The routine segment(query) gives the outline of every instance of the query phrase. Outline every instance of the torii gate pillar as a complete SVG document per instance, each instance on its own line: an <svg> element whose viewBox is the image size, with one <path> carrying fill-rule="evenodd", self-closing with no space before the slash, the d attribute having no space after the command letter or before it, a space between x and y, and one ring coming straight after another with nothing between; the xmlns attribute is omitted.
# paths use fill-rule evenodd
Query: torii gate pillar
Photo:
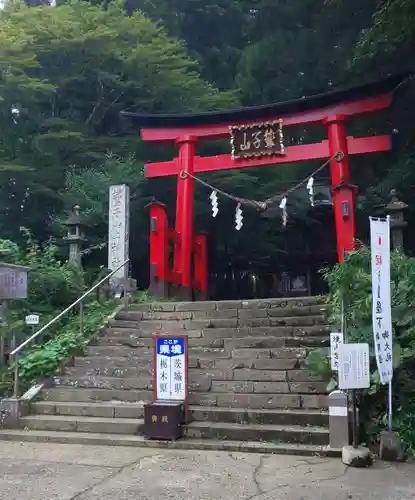
<svg viewBox="0 0 415 500"><path fill-rule="evenodd" d="M338 262L342 262L346 252L350 252L354 249L355 239L355 202L357 191L357 186L351 184L350 179L349 158L347 140L345 129L345 117L342 115L334 115L324 120L327 126L328 132L329 149L331 158L330 165L333 203L336 228L338 257Z"/></svg>
<svg viewBox="0 0 415 500"><path fill-rule="evenodd" d="M177 181L176 222L175 231L178 238L175 244L174 255L174 270L181 275L180 297L184 300L191 300L192 296L192 240L194 185L194 180L191 176L194 172L194 161L196 148L197 138L192 136L185 136L176 140L179 147L179 155L178 159L179 173Z"/></svg>

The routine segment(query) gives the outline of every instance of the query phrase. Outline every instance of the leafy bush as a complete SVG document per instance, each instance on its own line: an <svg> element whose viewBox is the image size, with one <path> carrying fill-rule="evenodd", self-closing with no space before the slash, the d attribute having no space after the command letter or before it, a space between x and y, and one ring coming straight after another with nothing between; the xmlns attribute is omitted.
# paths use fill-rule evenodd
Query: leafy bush
<svg viewBox="0 0 415 500"><path fill-rule="evenodd" d="M83 349L91 340L114 309L115 305L113 301L102 304L93 301L85 306L84 314L83 333L80 332L79 316L74 316L61 328L61 332L57 337L50 340L41 345L30 347L23 354L19 361L19 375L20 393L35 383L52 376L65 360L69 359L77 353L82 353ZM0 367L0 396L2 397L10 394L13 387L13 379L14 365L6 367Z"/></svg>
<svg viewBox="0 0 415 500"><path fill-rule="evenodd" d="M137 291L132 297L132 301L135 303L158 302L159 298L153 295L150 290L140 290L142 291ZM168 298L163 298L163 302L174 302L178 301L178 299L174 297L170 297Z"/></svg>
<svg viewBox="0 0 415 500"><path fill-rule="evenodd" d="M85 290L85 274L81 268L68 262L62 262L59 258L59 249L52 239L42 246L35 242L28 231L22 228L24 243L20 246L9 240L0 240L0 261L28 266L30 269L28 277L28 297L24 300L9 301L8 326L0 327L0 334L9 340L15 335L18 345L33 332L25 323L24 318L29 313L39 313L41 317L41 326L45 324L76 300ZM30 347L24 352L19 362L20 381L24 389L34 382L52 375L63 361L73 355L77 350L81 350L114 307L114 302L97 303L92 295L84 310L84 331L82 336L79 327L79 317L75 310L49 328L43 337L39 339L42 345ZM0 367L0 396L10 393L12 386L12 367ZM105 276L109 270L101 270L89 274L89 279L94 282Z"/></svg>
<svg viewBox="0 0 415 500"><path fill-rule="evenodd" d="M13 381L12 374L9 367L4 366L0 366L0 398L11 393L13 385Z"/></svg>
<svg viewBox="0 0 415 500"><path fill-rule="evenodd" d="M45 245L41 246L33 240L30 233L23 228L24 244L19 247L15 242L0 239L0 261L28 266L30 270L28 276L28 298L24 300L11 301L9 305L8 318L8 326L0 328L0 335L10 337L15 334L19 343L32 332L25 324L24 319L28 313L37 313L41 315L41 323L45 324L63 309L76 300L85 289L83 273L82 269L68 262L63 262L58 258L59 249L53 240L49 240Z"/></svg>
<svg viewBox="0 0 415 500"><path fill-rule="evenodd" d="M341 300L344 299L347 342L369 342L371 357L371 388L361 394L365 404L361 404L361 410L369 437L373 437L386 424L387 400L387 386L381 386L374 353L372 322L371 269L370 252L366 247L358 251L348 254L343 264L324 271L324 277L329 287L327 301L330 307L330 323L339 328L341 316ZM394 426L401 434L409 451L415 450L415 389L413 382L415 370L415 259L398 252L391 252L391 295L394 342L393 347L393 363L394 367L393 390ZM329 361L323 352L315 350L308 353L308 365L310 369L320 373L329 381L330 390L334 388L335 377L331 371Z"/></svg>
<svg viewBox="0 0 415 500"><path fill-rule="evenodd" d="M36 346L29 351L19 362L19 368L20 380L23 387L27 388L32 384L53 375L62 363L77 353L82 352L84 348L98 331L99 327L103 324L106 318L114 310L114 302L108 302L104 304L94 302L89 304L85 308L85 312L83 328L83 333L80 332L79 317L74 317L67 325L63 327L61 332L56 338L52 339L40 346Z"/></svg>

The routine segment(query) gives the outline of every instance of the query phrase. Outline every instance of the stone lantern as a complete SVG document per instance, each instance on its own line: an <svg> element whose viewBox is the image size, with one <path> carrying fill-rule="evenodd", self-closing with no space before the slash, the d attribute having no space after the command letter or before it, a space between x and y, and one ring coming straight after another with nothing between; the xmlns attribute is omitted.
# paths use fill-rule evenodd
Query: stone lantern
<svg viewBox="0 0 415 500"><path fill-rule="evenodd" d="M402 201L399 200L398 194L396 190L392 189L390 193L390 200L386 207L386 212L390 217L390 222L392 237L393 248L402 252L404 251L403 238L403 230L407 227L407 222L404 218L404 212L408 207L408 205Z"/></svg>
<svg viewBox="0 0 415 500"><path fill-rule="evenodd" d="M77 205L75 205L71 213L65 223L67 227L67 235L65 239L69 244L69 262L82 266L81 259L81 252L82 244L84 241L84 224L82 219L80 215L80 207Z"/></svg>

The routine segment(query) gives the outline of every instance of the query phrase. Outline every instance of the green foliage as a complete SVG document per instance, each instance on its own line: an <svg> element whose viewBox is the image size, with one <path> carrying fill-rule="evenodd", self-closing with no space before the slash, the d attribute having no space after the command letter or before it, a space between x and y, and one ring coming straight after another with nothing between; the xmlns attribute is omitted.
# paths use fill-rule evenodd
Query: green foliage
<svg viewBox="0 0 415 500"><path fill-rule="evenodd" d="M321 376L323 380L327 382L327 392L330 392L337 388L338 383L337 380L337 376L333 372L331 368L331 363L330 359L327 355L327 350L321 349L310 349L307 354L306 363L307 368L311 371Z"/></svg>
<svg viewBox="0 0 415 500"><path fill-rule="evenodd" d="M415 0L384 0L379 2L376 10L373 16L373 25L368 29L363 31L360 39L357 45L357 55L361 57L373 58L379 55L390 54L402 50L410 52L415 46Z"/></svg>
<svg viewBox="0 0 415 500"><path fill-rule="evenodd" d="M0 260L14 264L29 266L28 279L28 299L12 301L9 303L8 316L8 327L0 327L0 334L9 338L15 334L17 341L23 340L31 331L24 321L26 315L32 313L41 314L41 324L45 324L56 314L76 300L84 290L84 281L82 269L67 262L63 262L58 259L59 250L54 241L50 240L42 246L35 242L28 231L22 227L21 231L24 238L24 245L20 246L9 240L0 240Z"/></svg>
<svg viewBox="0 0 415 500"><path fill-rule="evenodd" d="M370 252L367 248L348 254L343 264L325 271L324 275L329 287L328 303L331 311L330 322L339 329L341 313L341 301L344 301L347 342L364 342L369 344L371 357L371 388L363 392L364 404L362 408L369 436L375 434L384 423L386 417L387 391L385 386L381 386L374 355L372 320L372 312ZM409 450L415 450L415 429L412 425L415 412L415 390L413 386L413 378L415 374L415 313L412 306L415 302L415 258L406 256L398 251L391 254L391 295L393 330L393 355L394 377L393 381L395 430L401 432ZM311 351L308 356L308 366L313 370L325 376L328 381L331 377L330 368L327 358L317 351Z"/></svg>
<svg viewBox="0 0 415 500"><path fill-rule="evenodd" d="M37 6L13 5L0 12L0 151L0 214L0 230L4 238L16 239L19 225L25 224L40 240L50 233L51 220L66 208L61 195L70 171L100 167L107 159L109 153L124 158L134 155L143 159L143 149L130 122L121 118L120 110L137 109L142 112L208 110L235 105L234 94L222 93L200 78L196 63L189 58L181 41L168 36L162 26L153 22L141 12L126 13L121 2L111 2L102 7L78 0L73 0L51 9L49 5ZM13 118L11 109L18 109L18 116Z"/></svg>
<svg viewBox="0 0 415 500"><path fill-rule="evenodd" d="M80 329L79 316L75 315L65 322L58 322L58 331L57 335L44 343L28 348L27 352L19 360L19 377L21 391L27 389L32 385L54 375L64 362L77 354L81 355L85 347L97 336L99 329L114 310L116 305L114 301L108 301L100 304L92 299L84 307L83 333ZM10 367L0 367L0 397L9 394L12 389L14 365ZM133 298L134 302L157 302L156 298L146 291L137 293Z"/></svg>
<svg viewBox="0 0 415 500"><path fill-rule="evenodd" d="M75 317L66 325L61 328L58 336L39 346L35 346L24 356L19 360L19 374L22 385L27 388L32 384L40 381L45 378L52 376L65 360L67 360L76 353L82 353L84 348L97 333L99 328L115 307L113 302L108 302L104 304L93 302L85 306L85 314L83 328L83 332L80 331L79 318Z"/></svg>
<svg viewBox="0 0 415 500"><path fill-rule="evenodd" d="M159 299L153 295L150 291L151 290L146 290L142 291L139 291L134 294L132 298L133 302L136 303L148 303L146 302L153 303L159 301ZM171 297L173 298L167 298L163 299L163 302L174 302L178 300L178 299Z"/></svg>
<svg viewBox="0 0 415 500"><path fill-rule="evenodd" d="M0 398L7 395L11 394L12 389L13 385L13 380L11 371L9 367L5 366L0 366Z"/></svg>
<svg viewBox="0 0 415 500"><path fill-rule="evenodd" d="M349 254L344 263L324 272L324 276L329 286L329 294L328 299L333 311L332 322L339 324L340 320L340 305L343 296L345 303L345 314L348 342L358 341L367 342L373 347L372 310L370 255L370 250L366 248ZM399 354L400 362L404 363L407 358L412 356L412 348L415 348L415 317L408 305L415 302L415 258L408 257L399 252L393 252L391 256L391 296L394 337L397 343L395 351Z"/></svg>

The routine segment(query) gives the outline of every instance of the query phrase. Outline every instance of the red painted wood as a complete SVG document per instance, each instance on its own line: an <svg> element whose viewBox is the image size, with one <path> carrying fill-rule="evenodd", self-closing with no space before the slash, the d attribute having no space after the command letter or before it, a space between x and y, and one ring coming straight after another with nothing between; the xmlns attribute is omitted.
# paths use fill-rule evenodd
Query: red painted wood
<svg viewBox="0 0 415 500"><path fill-rule="evenodd" d="M348 155L365 154L377 152L385 152L391 150L391 135L382 135L380 136L374 136L370 137L356 138L349 136L347 138Z"/></svg>
<svg viewBox="0 0 415 500"><path fill-rule="evenodd" d="M286 155L280 156L261 158L257 158L246 160L233 160L230 154L207 157L194 156L194 172L197 173L244 168L277 164L291 163L293 162L328 158L330 155L328 141L324 141L320 143L285 147ZM349 154L361 154L384 151L390 150L390 135L378 136L360 138L348 137L347 142ZM173 175L177 175L179 171L178 162L177 158L170 161L157 163L150 163L146 165L146 178L152 178Z"/></svg>
<svg viewBox="0 0 415 500"><path fill-rule="evenodd" d="M163 204L157 202L153 202L149 205L150 219L155 219L156 223L156 232L150 231L150 273L153 266L155 265L157 270L156 277L161 280L167 280L168 270L168 226L167 215L165 207Z"/></svg>
<svg viewBox="0 0 415 500"><path fill-rule="evenodd" d="M332 186L337 186L342 183L350 183L349 157L347 139L345 132L345 122L343 116L337 116L327 121L327 125L329 145L330 157L334 156L338 152L343 152L343 160L339 162L335 160L331 160L331 170Z"/></svg>
<svg viewBox="0 0 415 500"><path fill-rule="evenodd" d="M181 203L183 207L179 210L180 218L180 222L176 221L180 230L180 254L175 258L176 262L180 259L181 286L191 289L192 283L192 236L193 214L194 184L194 179L188 176L182 178L179 173L178 182L183 185L177 190L181 197L177 199L177 204ZM194 138L189 137L184 141L179 143L179 154L178 163L180 172L187 172L193 175L194 169L195 147ZM179 248L177 244L175 250Z"/></svg>
<svg viewBox="0 0 415 500"><path fill-rule="evenodd" d="M349 154L348 149L348 140L345 133L345 124L344 117L338 116L327 121L330 157L339 152L343 153L343 159L339 161L332 159L330 164L332 191L337 240L338 262L342 262L344 257L344 253L354 250L355 232L355 201L356 187L350 184ZM348 205L348 216L346 217L343 212L344 203Z"/></svg>
<svg viewBox="0 0 415 500"><path fill-rule="evenodd" d="M322 124L327 117L335 115L341 114L347 117L368 113L387 108L391 102L391 93L380 95L381 96L345 103L341 103L334 106L288 115L277 116L266 120L271 121L282 118L284 126L304 124ZM144 141L175 141L186 136L195 136L201 139L215 139L229 136L229 126L238 125L245 123L259 123L265 120L254 120L254 121L209 125L203 126L203 125L187 127L163 128L151 128L143 127L141 130L141 136Z"/></svg>
<svg viewBox="0 0 415 500"><path fill-rule="evenodd" d="M181 227L183 215L182 216L183 204L183 191L184 185L183 180L178 177L177 180L176 208L175 229L175 235L179 237L174 240L174 261L173 268L174 272L179 273L181 272L181 244L179 235L181 234Z"/></svg>

